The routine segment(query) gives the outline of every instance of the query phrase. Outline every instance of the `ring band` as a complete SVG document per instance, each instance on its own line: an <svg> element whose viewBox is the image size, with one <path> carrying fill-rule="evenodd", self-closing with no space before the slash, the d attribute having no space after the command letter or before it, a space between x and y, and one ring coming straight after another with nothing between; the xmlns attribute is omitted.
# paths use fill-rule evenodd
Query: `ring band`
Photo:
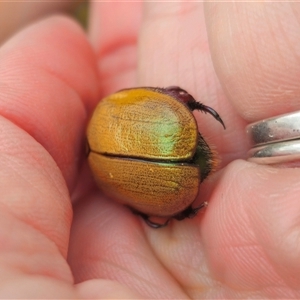
<svg viewBox="0 0 300 300"><path fill-rule="evenodd" d="M300 111L290 113L267 119L250 124L246 128L247 133L252 143L256 146L277 142L286 141L294 139L300 138Z"/></svg>
<svg viewBox="0 0 300 300"><path fill-rule="evenodd" d="M248 153L248 161L250 161L261 164L277 164L295 161L300 159L300 140L293 140L289 141L267 144L259 147L255 147L251 149Z"/></svg>
<svg viewBox="0 0 300 300"><path fill-rule="evenodd" d="M246 127L247 134L253 146L253 148L248 151L248 160L260 164L277 164L291 162L300 160L300 111L296 111L296 112L285 114L260 121L250 124Z"/></svg>

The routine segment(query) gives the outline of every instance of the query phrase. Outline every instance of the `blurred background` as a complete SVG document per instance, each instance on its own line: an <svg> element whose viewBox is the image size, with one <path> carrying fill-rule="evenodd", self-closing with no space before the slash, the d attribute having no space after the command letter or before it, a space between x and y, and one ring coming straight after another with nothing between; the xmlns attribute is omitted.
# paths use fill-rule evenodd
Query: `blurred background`
<svg viewBox="0 0 300 300"><path fill-rule="evenodd" d="M46 17L50 15L59 13L62 14L67 14L75 18L85 29L87 24L88 8L88 1L84 0L70 1L72 0L59 1L51 0L27 1L23 0L16 2L11 0L9 1L4 1L0 0L0 45L4 43L9 37L25 26L39 19Z"/></svg>

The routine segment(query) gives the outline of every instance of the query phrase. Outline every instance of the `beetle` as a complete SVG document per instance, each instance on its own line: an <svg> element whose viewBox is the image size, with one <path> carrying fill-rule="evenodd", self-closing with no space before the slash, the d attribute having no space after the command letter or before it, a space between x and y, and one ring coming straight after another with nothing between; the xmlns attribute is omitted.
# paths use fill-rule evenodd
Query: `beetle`
<svg viewBox="0 0 300 300"><path fill-rule="evenodd" d="M88 156L88 161L96 182L103 191L118 202L131 208L133 212L140 215L148 225L154 228L158 228L166 226L172 218L179 220L186 218L192 218L204 204L192 209L192 204L197 197L200 183L215 169L216 155L210 148L198 130L196 120L191 111L196 110L211 114L225 128L223 121L217 112L210 107L196 101L187 91L176 86L171 86L166 88L144 87L124 89L106 97L98 104L94 111L87 128ZM162 224L151 221L151 217L164 217L168 220Z"/></svg>

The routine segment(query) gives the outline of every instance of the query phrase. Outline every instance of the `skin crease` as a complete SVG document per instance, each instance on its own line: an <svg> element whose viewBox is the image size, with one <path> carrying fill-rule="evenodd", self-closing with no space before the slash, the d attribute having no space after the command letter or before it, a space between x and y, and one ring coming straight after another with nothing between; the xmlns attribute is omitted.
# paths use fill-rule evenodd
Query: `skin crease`
<svg viewBox="0 0 300 300"><path fill-rule="evenodd" d="M300 261L299 239L300 235L299 169L261 166L243 160L249 147L244 131L245 124L267 117L300 109L299 94L300 53L299 34L300 6L290 3L159 3L106 3L92 2L89 34L96 56L80 28L65 17L56 17L44 20L24 30L0 48L0 132L1 138L0 197L0 298L170 298L174 299L193 298L270 298L300 298ZM199 128L219 152L222 168L201 186L199 201L209 201L209 207L192 220L175 221L165 228L154 231L126 209L110 201L95 187L84 159L84 133L87 119L100 97L122 88L136 86L159 86L180 85L205 104L211 106L219 112L227 127L225 132L210 116L196 113ZM70 197L73 202L73 223Z"/></svg>

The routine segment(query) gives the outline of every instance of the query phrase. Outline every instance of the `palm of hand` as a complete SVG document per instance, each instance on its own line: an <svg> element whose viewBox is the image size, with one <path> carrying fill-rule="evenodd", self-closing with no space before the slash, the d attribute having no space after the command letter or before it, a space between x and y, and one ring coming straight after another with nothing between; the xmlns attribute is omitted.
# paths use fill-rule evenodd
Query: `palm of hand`
<svg viewBox="0 0 300 300"><path fill-rule="evenodd" d="M3 258L8 257L11 268L3 273L4 278L23 270L23 278L28 283L16 291L7 284L3 290L16 297L20 295L30 297L34 286L35 295L51 297L75 297L79 295L92 298L195 298L298 297L299 275L300 268L298 244L299 194L298 169L278 169L251 164L241 160L249 147L245 139L243 116L250 120L268 115L267 107L257 99L251 103L242 102L241 95L250 97L253 86L257 84L251 74L244 78L238 76L240 70L233 60L232 67L236 72L234 80L229 77L217 49L213 49L216 68L231 100L241 116L230 105L216 79L207 46L207 35L202 32L191 32L188 28L205 28L204 20L200 18L203 8L197 4L195 10L187 5L181 13L165 16L169 28L178 33L179 42L172 39L163 45L159 38L168 36L166 31L155 34L163 16L152 10L147 17L154 22L146 21L141 34L138 67L126 64L136 51L129 46L121 51L110 51L125 31L112 27L113 39L103 36L96 48L100 67L100 81L97 75L93 53L83 35L71 22L61 19L47 20L27 30L3 47L0 58L11 75L2 72L3 94L18 104L26 103L31 109L13 110L3 101L3 116L14 123L1 118L2 139L11 142L2 145L3 169L3 208L1 215ZM209 200L209 207L192 220L174 221L166 228L159 230L150 229L126 209L111 202L94 187L85 163L79 167L79 161L84 160L83 139L87 116L102 94L113 92L124 86L135 86L134 75L138 74L138 84L156 86L180 85L190 91L195 90L195 98L218 109L228 128L225 134L214 126L214 121L202 115L197 115L200 130L219 151L224 168L205 182L200 189L201 200ZM68 249L71 208L66 182L74 201L74 216ZM124 45L136 35L136 26L130 23ZM21 81L16 92L12 93L10 77ZM139 6L134 7L125 17L134 20ZM284 112L280 101L273 111ZM33 55L28 43L32 44L37 54ZM224 55L231 58L229 49L224 49ZM105 11L99 20L105 22ZM10 258L12 252L15 256L13 264ZM212 35L212 45L218 45ZM19 145L21 140L22 148L8 145ZM119 61L115 69L113 61ZM18 62L18 71L13 67ZM77 285L73 285L72 274ZM125 66L119 63L125 59ZM244 83L248 80L250 88ZM15 234L6 234L12 230Z"/></svg>

